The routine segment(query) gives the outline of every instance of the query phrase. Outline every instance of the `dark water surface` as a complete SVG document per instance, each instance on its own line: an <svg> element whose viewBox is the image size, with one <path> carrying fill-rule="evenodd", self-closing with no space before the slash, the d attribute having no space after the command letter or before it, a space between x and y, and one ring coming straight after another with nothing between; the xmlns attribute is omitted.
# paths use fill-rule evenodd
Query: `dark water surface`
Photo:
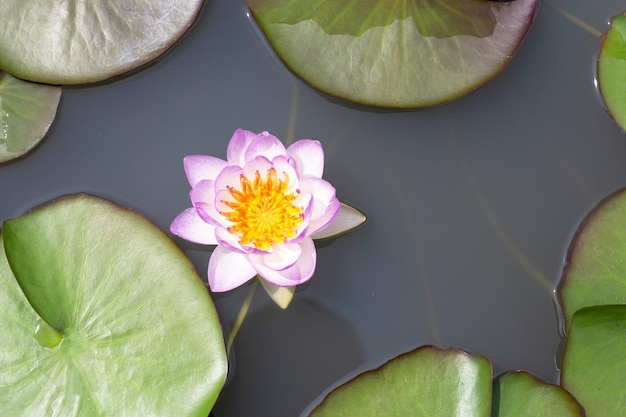
<svg viewBox="0 0 626 417"><path fill-rule="evenodd" d="M492 82L459 101L435 108L408 112L374 112L333 103L292 76L274 56L249 17L243 0L210 0L190 34L159 63L134 77L97 87L64 89L59 114L46 141L29 157L0 168L0 219L16 216L37 205L64 194L87 191L140 211L166 231L172 219L190 203L181 161L185 154L203 153L224 157L228 141L234 129L267 130L286 140L293 126L293 137L321 139L326 151L325 177L336 186L340 199L367 213L367 225L318 249L318 268L312 281L300 289L288 311L279 310L261 290L235 343L235 374L214 409L214 417L296 417L323 391L354 370L369 368L423 344L460 348L491 358L495 374L523 368L548 381L559 380L555 359L560 340L552 291L559 279L567 246L580 221L603 197L626 184L626 138L603 109L594 86L595 63L600 40L562 16L550 4L563 8L603 32L611 15L623 12L623 1L552 0L542 4L526 40L508 68ZM248 289L214 296L221 317L228 324L234 320ZM204 278L210 251L176 240L188 253Z"/></svg>

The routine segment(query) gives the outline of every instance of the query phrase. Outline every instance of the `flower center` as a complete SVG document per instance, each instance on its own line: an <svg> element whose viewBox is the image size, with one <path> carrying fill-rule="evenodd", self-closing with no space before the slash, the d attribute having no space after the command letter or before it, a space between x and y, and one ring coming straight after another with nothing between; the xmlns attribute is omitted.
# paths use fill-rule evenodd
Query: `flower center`
<svg viewBox="0 0 626 417"><path fill-rule="evenodd" d="M240 176L241 190L229 186L227 189L235 201L223 201L232 211L220 213L233 223L229 228L229 232L238 235L242 245L248 245L263 250L269 250L273 243L283 243L287 239L296 237L296 230L303 220L303 208L293 205L298 193L286 193L289 179L286 175L284 180L278 179L275 168L270 168L264 181L257 170L253 182L243 174Z"/></svg>

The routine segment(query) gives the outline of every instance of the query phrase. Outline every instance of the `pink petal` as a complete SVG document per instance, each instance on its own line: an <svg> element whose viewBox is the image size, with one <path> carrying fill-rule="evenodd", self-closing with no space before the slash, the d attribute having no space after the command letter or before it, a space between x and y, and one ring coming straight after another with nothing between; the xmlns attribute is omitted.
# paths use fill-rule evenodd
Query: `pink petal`
<svg viewBox="0 0 626 417"><path fill-rule="evenodd" d="M246 162L250 161L258 156L262 156L270 160L280 155L286 155L286 149L280 140L267 132L262 132L257 136L255 140L251 142L245 152L244 158Z"/></svg>
<svg viewBox="0 0 626 417"><path fill-rule="evenodd" d="M252 181L254 180L256 172L260 174L262 179L265 180L266 179L268 170L274 167L272 163L266 158L262 156L258 156L253 159L248 161L243 168L242 172L245 177Z"/></svg>
<svg viewBox="0 0 626 417"><path fill-rule="evenodd" d="M244 284L256 275L256 271L251 265L246 255L231 251L221 246L217 246L211 256L208 266L208 280L210 288L214 292L222 292L231 290Z"/></svg>
<svg viewBox="0 0 626 417"><path fill-rule="evenodd" d="M307 139L302 139L292 144L287 150L288 155L297 161L297 167L299 175L303 178L308 177L312 177L321 178L323 173L324 163L324 154L321 143L319 141Z"/></svg>
<svg viewBox="0 0 626 417"><path fill-rule="evenodd" d="M171 224L170 229L172 233L183 238L184 239L196 243L210 245L218 244L215 235L215 227L203 221L199 216L194 208L188 208L178 215Z"/></svg>
<svg viewBox="0 0 626 417"><path fill-rule="evenodd" d="M219 245L223 246L233 251L243 253L248 252L240 245L238 236L234 235L224 228L218 226L215 231L215 236Z"/></svg>
<svg viewBox="0 0 626 417"><path fill-rule="evenodd" d="M245 163L245 153L248 146L258 137L255 133L247 130L237 129L232 136L227 149L227 160L229 164L242 167Z"/></svg>
<svg viewBox="0 0 626 417"><path fill-rule="evenodd" d="M290 194L295 192L300 189L299 175L291 164L292 159L284 156L279 156L273 159L272 163L277 172L279 179L284 180L287 176L289 183L288 181L288 186L285 191Z"/></svg>
<svg viewBox="0 0 626 417"><path fill-rule="evenodd" d="M222 170L218 176L215 181L215 187L216 191L225 190L229 186L234 187L237 189L241 189L240 182L240 176L242 172L242 167L232 165L227 167Z"/></svg>
<svg viewBox="0 0 626 417"><path fill-rule="evenodd" d="M214 182L210 180L202 180L196 184L196 185L190 192L190 199L199 216L206 222L213 225L218 225L223 221L222 217L215 208L215 193Z"/></svg>
<svg viewBox="0 0 626 417"><path fill-rule="evenodd" d="M221 170L227 166L227 162L221 159L212 156L198 155L188 155L184 157L183 162L185 172L190 185L193 187L201 180L213 180L217 177Z"/></svg>
<svg viewBox="0 0 626 417"><path fill-rule="evenodd" d="M301 256L302 250L301 246L298 244L279 244L272 247L273 251L270 253L263 256L263 263L269 268L275 270L282 270L295 264Z"/></svg>
<svg viewBox="0 0 626 417"><path fill-rule="evenodd" d="M297 285L308 281L312 276L314 272L316 263L316 252L312 239L307 237L299 244L302 251L296 263L289 267L281 270L275 270L268 267L264 262L264 255L248 255L250 263L262 278L275 285L287 287Z"/></svg>
<svg viewBox="0 0 626 417"><path fill-rule="evenodd" d="M308 233L312 234L329 224L336 216L339 210L340 205L335 195L336 193L335 188L329 183L322 179L310 178L301 181L301 186L302 192L312 193L314 199L313 206L309 223L310 225Z"/></svg>

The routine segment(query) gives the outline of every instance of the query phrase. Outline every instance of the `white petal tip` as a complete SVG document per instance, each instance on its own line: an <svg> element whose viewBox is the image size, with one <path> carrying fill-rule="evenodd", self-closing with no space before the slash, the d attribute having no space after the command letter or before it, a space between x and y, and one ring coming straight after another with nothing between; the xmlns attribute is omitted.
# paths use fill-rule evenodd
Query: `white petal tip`
<svg viewBox="0 0 626 417"><path fill-rule="evenodd" d="M267 293L274 302L282 309L286 309L289 305L294 295L295 290L296 286L288 287L283 287L277 286L267 281L260 277L259 281Z"/></svg>

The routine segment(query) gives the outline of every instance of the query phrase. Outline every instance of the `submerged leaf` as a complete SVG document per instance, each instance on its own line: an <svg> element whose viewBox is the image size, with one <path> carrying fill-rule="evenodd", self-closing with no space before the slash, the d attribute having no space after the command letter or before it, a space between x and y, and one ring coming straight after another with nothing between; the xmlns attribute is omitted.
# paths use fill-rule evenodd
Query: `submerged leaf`
<svg viewBox="0 0 626 417"><path fill-rule="evenodd" d="M461 97L491 79L503 69L517 50L533 19L538 0L517 0L505 3L480 0L412 0L399 2L388 0L351 1L347 0L248 0L248 4L257 22L280 57L295 73L313 86L332 96L364 104L385 107L423 107L441 103Z"/></svg>
<svg viewBox="0 0 626 417"><path fill-rule="evenodd" d="M21 0L1 0L0 5L0 67L21 78L52 84L74 84L100 81L136 68L153 60L175 43L190 27L200 10L204 0L131 0L123 1L97 0L85 1L79 0L32 2Z"/></svg>
<svg viewBox="0 0 626 417"><path fill-rule="evenodd" d="M626 305L585 307L574 314L569 334L567 338L564 352L561 377L561 385L573 394L585 409L586 417L623 417L626 413L625 391L626 383L626 321Z"/></svg>
<svg viewBox="0 0 626 417"><path fill-rule="evenodd" d="M374 417L382 416L391 417L425 417L442 416L489 417L491 406L491 365L486 358L472 355L453 349L442 350L429 346L425 346L411 352L398 356L376 370L365 372L331 392L311 413L310 417L336 417L345 416Z"/></svg>
<svg viewBox="0 0 626 417"><path fill-rule="evenodd" d="M47 132L55 117L61 94L61 87L38 84L18 79L0 70L0 164L24 155L40 142Z"/></svg>
<svg viewBox="0 0 626 417"><path fill-rule="evenodd" d="M586 218L574 237L569 249L562 278L557 290L557 294L560 301L566 332L570 325L572 316L577 310L587 306L613 304L626 304L626 215L626 189L622 189L601 202Z"/></svg>
<svg viewBox="0 0 626 417"><path fill-rule="evenodd" d="M614 16L611 21L611 25L608 31L603 37L601 50L598 62L598 86L603 99L610 113L621 128L626 131L626 15Z"/></svg>
<svg viewBox="0 0 626 417"><path fill-rule="evenodd" d="M224 381L226 370L225 349L220 325L212 302L205 287L188 260L165 234L138 214L94 197L80 195L62 199L3 223L3 249L0 253L0 278L3 290L0 296L0 326L4 340L0 355L0 401L4 415L15 417L53 415L102 417L115 416L207 417Z"/></svg>
<svg viewBox="0 0 626 417"><path fill-rule="evenodd" d="M508 373L499 377L494 385L494 407L491 417L543 417L547 416L570 417L584 417L584 413L580 406L572 395L561 387L538 380L526 372L518 371Z"/></svg>

